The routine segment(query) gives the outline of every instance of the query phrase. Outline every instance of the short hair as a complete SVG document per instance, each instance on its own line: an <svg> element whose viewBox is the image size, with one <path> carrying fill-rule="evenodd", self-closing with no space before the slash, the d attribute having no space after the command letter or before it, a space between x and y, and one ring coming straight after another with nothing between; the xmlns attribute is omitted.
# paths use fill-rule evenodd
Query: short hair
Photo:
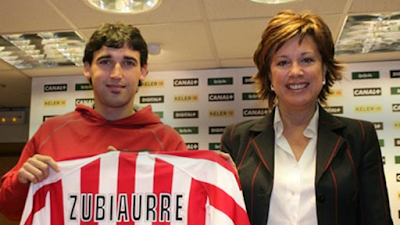
<svg viewBox="0 0 400 225"><path fill-rule="evenodd" d="M140 65L142 66L147 64L148 55L148 51L147 44L141 34L139 29L129 24L117 22L118 23L105 23L99 26L92 35L86 45L82 62L92 64L94 52L102 48L103 46L115 48L122 48L126 43L130 49L140 51Z"/></svg>
<svg viewBox="0 0 400 225"><path fill-rule="evenodd" d="M297 14L290 10L284 10L275 15L270 21L262 34L262 39L255 52L253 59L258 71L253 77L256 85L256 91L259 97L264 100L267 99L268 103L268 108L272 109L276 103L276 96L275 92L271 90L271 82L270 78L271 68L271 61L274 54L289 40L297 35L300 35L300 43L307 34L314 40L321 56L322 63L327 69L325 76L326 83L319 94L318 99L321 104L326 103L327 96L330 92L330 88L336 80L340 80L342 76L342 71L343 67L334 57L334 44L331 32L328 26L318 15L308 12Z"/></svg>

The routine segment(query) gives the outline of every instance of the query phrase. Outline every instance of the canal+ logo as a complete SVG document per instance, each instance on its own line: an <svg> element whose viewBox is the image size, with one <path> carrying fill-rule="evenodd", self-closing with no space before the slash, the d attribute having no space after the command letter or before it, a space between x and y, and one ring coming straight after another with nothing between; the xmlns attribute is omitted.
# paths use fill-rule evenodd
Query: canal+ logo
<svg viewBox="0 0 400 225"><path fill-rule="evenodd" d="M189 78L185 79L174 79L173 82L173 86L176 87L194 86L198 86L199 84L199 79L197 78Z"/></svg>
<svg viewBox="0 0 400 225"><path fill-rule="evenodd" d="M382 92L381 89L382 88L356 88L352 90L355 97L362 96L380 96Z"/></svg>
<svg viewBox="0 0 400 225"><path fill-rule="evenodd" d="M44 92L63 92L67 91L68 85L66 84L50 84L48 85L44 85Z"/></svg>

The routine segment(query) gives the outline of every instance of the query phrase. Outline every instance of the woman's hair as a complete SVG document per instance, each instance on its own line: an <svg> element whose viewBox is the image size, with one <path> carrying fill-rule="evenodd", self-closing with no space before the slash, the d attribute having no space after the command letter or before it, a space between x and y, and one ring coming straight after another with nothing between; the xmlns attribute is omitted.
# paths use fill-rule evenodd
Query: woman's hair
<svg viewBox="0 0 400 225"><path fill-rule="evenodd" d="M87 63L91 64L93 60L93 56L94 52L102 48L103 46L115 48L122 48L126 44L130 49L140 51L140 66L147 65L148 51L147 45L139 30L135 27L131 25L127 24L119 23L110 24L110 23L103 24L94 32L86 45L83 59L83 63Z"/></svg>
<svg viewBox="0 0 400 225"><path fill-rule="evenodd" d="M276 96L275 92L271 90L270 68L273 55L289 40L297 35L300 35L300 44L306 35L310 36L315 42L322 59L322 64L327 68L325 76L326 82L319 94L318 98L319 102L323 104L326 103L327 96L330 92L329 88L331 87L336 80L340 80L342 76L341 72L343 68L338 61L334 59L334 44L330 29L322 19L321 17L309 12L297 14L290 10L285 10L280 12L275 16L271 20L268 24L262 35L262 39L258 46L258 47L254 54L254 61L258 70L257 74L253 78L255 82L257 93L261 99L267 99L269 110L276 104Z"/></svg>

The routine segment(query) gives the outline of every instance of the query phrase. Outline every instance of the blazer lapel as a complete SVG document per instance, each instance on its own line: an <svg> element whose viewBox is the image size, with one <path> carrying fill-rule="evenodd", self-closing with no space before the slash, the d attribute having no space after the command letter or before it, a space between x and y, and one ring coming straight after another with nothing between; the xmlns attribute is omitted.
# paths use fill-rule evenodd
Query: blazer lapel
<svg viewBox="0 0 400 225"><path fill-rule="evenodd" d="M267 170L273 177L274 171L274 148L275 134L273 126L273 121L274 117L275 109L270 113L263 118L249 130L255 132L254 138L251 144L254 150L259 157L263 165Z"/></svg>
<svg viewBox="0 0 400 225"><path fill-rule="evenodd" d="M339 120L327 112L320 105L319 110L319 119L317 147L316 172L316 182L317 184L323 174L327 169L340 148L344 144L344 140L341 136L334 132L334 131L345 127L345 125Z"/></svg>

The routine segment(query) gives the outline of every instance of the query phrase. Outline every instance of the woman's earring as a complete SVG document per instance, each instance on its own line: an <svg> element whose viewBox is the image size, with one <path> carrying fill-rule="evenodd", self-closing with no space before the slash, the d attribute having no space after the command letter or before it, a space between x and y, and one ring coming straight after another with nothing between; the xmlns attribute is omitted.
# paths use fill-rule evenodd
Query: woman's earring
<svg viewBox="0 0 400 225"><path fill-rule="evenodd" d="M271 91L274 91L274 88L272 84L270 86Z"/></svg>
<svg viewBox="0 0 400 225"><path fill-rule="evenodd" d="M323 85L327 84L326 83L326 79L324 78L322 82Z"/></svg>

